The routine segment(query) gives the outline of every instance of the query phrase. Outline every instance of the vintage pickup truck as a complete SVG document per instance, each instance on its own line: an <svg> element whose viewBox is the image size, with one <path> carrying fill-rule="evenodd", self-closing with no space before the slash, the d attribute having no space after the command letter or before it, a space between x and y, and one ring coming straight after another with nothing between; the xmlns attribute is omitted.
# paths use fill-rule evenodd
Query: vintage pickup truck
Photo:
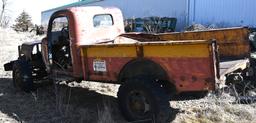
<svg viewBox="0 0 256 123"><path fill-rule="evenodd" d="M36 41L22 44L19 48L19 59L4 65L6 70L13 70L13 80L14 86L27 92L35 90L34 82L49 79L55 82L64 81L69 82L74 81L78 82L82 80L119 84L121 85L117 95L121 111L127 120L132 121L139 121L148 120L158 122L167 122L170 114L169 101L174 95L186 92L208 92L216 89L219 82L219 57L217 45L219 39L212 35L206 38L181 38L183 34L177 35L175 39L170 36L174 34L146 34L124 33L123 17L121 12L118 8L108 7L91 6L89 7L79 7L62 10L55 12L51 17L48 27L47 36L41 41ZM243 44L244 49L240 52L236 54L236 49L229 48L234 51L225 54L220 43L220 55L232 55L246 56L250 51L245 40ZM233 39L229 37L233 41L238 41Z"/></svg>

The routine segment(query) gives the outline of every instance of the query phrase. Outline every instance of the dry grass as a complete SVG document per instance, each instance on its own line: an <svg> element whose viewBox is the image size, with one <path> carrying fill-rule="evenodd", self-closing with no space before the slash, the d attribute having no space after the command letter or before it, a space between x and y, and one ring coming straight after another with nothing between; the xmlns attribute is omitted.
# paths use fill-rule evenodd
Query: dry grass
<svg viewBox="0 0 256 123"><path fill-rule="evenodd" d="M111 102L107 101L103 103L103 107L102 108L98 108L98 123L115 123L114 118L113 120L111 113L112 115L111 111L112 112L110 107L111 107L110 103Z"/></svg>
<svg viewBox="0 0 256 123"><path fill-rule="evenodd" d="M241 123L253 123L256 119L256 107L255 109L256 104L247 105L234 103L235 102L235 98L226 93L225 93L219 97L212 95L208 97L198 100L182 101L176 102L172 102L172 106L175 107L179 106L178 107L185 112L179 116L178 114L178 118L176 118L177 122L190 123L235 123L238 121Z"/></svg>

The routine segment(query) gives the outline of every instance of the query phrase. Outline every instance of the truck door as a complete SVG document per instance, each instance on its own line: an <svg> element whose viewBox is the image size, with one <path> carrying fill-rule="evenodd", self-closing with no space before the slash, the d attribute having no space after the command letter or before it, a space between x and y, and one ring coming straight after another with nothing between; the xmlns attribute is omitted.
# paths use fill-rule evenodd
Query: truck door
<svg viewBox="0 0 256 123"><path fill-rule="evenodd" d="M53 69L64 71L72 71L72 62L70 50L70 41L69 30L68 17L64 16L58 16L50 20L48 31L48 47L49 49L48 56L51 67Z"/></svg>

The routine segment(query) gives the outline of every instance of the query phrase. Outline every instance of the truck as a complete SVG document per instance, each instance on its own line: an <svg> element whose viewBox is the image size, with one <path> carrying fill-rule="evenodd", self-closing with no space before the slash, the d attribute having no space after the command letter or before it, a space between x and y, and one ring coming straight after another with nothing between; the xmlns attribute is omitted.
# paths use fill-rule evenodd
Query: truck
<svg viewBox="0 0 256 123"><path fill-rule="evenodd" d="M183 93L194 93L204 94L205 92L214 91L220 85L220 64L218 47L222 48L222 44L218 46L218 39L214 41L214 36L200 39L188 38L189 39L177 38L175 39L170 37L171 33L155 34L125 33L122 13L118 8L110 7L91 6L89 7L73 7L61 10L53 13L49 21L47 32L47 36L40 41L36 41L25 43L18 47L19 55L18 59L10 62L4 65L5 71L13 71L13 83L15 87L26 92L30 92L36 89L33 83L45 80L56 82L64 81L69 82L75 81L80 82L83 80L90 82L96 82L120 84L117 97L121 112L128 121L147 121L163 123L168 122L171 111L169 101L176 95ZM244 41L245 50L241 50L238 54L232 52L228 55L237 55L244 57L249 53L246 41ZM220 54L227 55L222 50Z"/></svg>

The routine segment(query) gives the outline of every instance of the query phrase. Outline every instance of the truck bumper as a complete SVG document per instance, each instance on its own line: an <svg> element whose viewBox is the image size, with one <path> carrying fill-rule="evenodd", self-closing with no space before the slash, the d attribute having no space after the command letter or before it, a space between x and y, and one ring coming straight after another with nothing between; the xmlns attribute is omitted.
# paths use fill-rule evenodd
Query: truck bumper
<svg viewBox="0 0 256 123"><path fill-rule="evenodd" d="M4 64L4 70L7 71L12 71L13 69L13 63L16 61L11 61L11 62Z"/></svg>

